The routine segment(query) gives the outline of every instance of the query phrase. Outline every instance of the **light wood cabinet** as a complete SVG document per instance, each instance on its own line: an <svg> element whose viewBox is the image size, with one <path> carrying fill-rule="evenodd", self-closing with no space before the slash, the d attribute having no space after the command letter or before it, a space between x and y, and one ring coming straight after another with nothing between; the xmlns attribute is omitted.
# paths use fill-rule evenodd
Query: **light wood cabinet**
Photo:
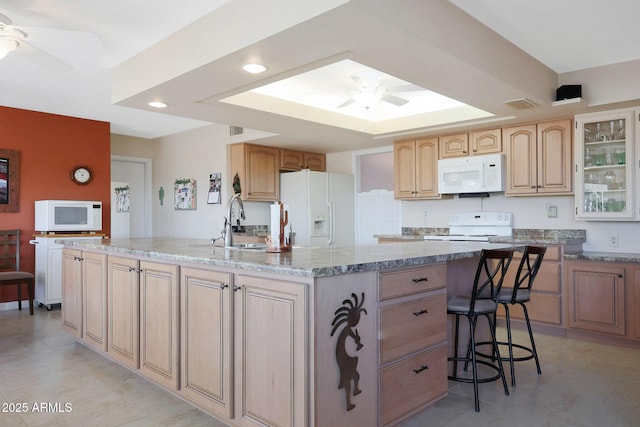
<svg viewBox="0 0 640 427"><path fill-rule="evenodd" d="M82 285L83 339L87 344L103 352L107 352L107 258L106 254L87 252L83 252L80 264L82 269Z"/></svg>
<svg viewBox="0 0 640 427"><path fill-rule="evenodd" d="M394 190L396 199L434 199L443 197L438 192L437 180L438 137L417 140L401 141L394 142Z"/></svg>
<svg viewBox="0 0 640 427"><path fill-rule="evenodd" d="M229 185L231 185L236 174L238 174L242 191L242 199L256 201L277 201L279 198L279 176L280 150L277 148L244 143L229 145Z"/></svg>
<svg viewBox="0 0 640 427"><path fill-rule="evenodd" d="M326 171L326 154L306 152L296 150L280 149L280 171L298 171L304 169L309 169L315 171L323 172Z"/></svg>
<svg viewBox="0 0 640 427"><path fill-rule="evenodd" d="M503 129L503 141L506 145L507 163L507 185L506 194L514 196L521 195L540 195L571 194L573 189L572 172L572 127L570 119L566 119L535 124L523 125Z"/></svg>
<svg viewBox="0 0 640 427"><path fill-rule="evenodd" d="M253 426L258 425L301 427L310 425L305 412L309 397L307 344L306 339L307 324L305 315L306 305L305 286L299 283L274 280L262 277L239 274L234 278L238 290L234 296L236 349L235 358L236 389L235 421L241 425Z"/></svg>
<svg viewBox="0 0 640 427"><path fill-rule="evenodd" d="M614 264L591 262L581 262L569 261L567 265L568 291L568 328L578 329L618 336L624 336L626 332L625 326L626 322L625 313L625 269Z"/></svg>
<svg viewBox="0 0 640 427"><path fill-rule="evenodd" d="M469 154L469 135L466 133L459 133L461 134L446 135L438 138L439 146L439 158L446 158L468 156Z"/></svg>
<svg viewBox="0 0 640 427"><path fill-rule="evenodd" d="M562 246L548 246L544 257L531 291L531 300L526 304L530 320L533 324L537 323L546 325L563 326L563 321L562 262ZM515 251L503 284L504 288L512 288L522 256L521 252ZM510 318L524 320L524 313L520 307L510 307ZM498 316L504 319L504 308L499 304L498 311Z"/></svg>
<svg viewBox="0 0 640 427"><path fill-rule="evenodd" d="M108 261L108 345L107 351L110 356L121 363L134 369L139 368L139 351L140 345L139 332L140 328L139 277L139 260L109 256Z"/></svg>
<svg viewBox="0 0 640 427"><path fill-rule="evenodd" d="M233 417L232 373L233 337L232 320L233 274L220 271L181 267L181 380L180 395L210 413L221 415L229 419Z"/></svg>
<svg viewBox="0 0 640 427"><path fill-rule="evenodd" d="M380 409L379 418L382 426L394 424L411 413L434 402L447 394L447 325L446 302L447 269L445 264L435 264L418 268L386 271L379 273L379 339L379 364L378 377Z"/></svg>
<svg viewBox="0 0 640 427"><path fill-rule="evenodd" d="M439 137L439 158L461 157L499 153L503 152L502 139L502 133L500 128L473 131L469 133L462 133L443 136Z"/></svg>
<svg viewBox="0 0 640 427"><path fill-rule="evenodd" d="M140 309L140 370L145 376L170 389L177 390L179 382L179 305L178 266L145 261L140 261L139 265Z"/></svg>
<svg viewBox="0 0 640 427"><path fill-rule="evenodd" d="M489 129L470 132L470 136L469 136L471 148L470 155L479 155L499 153L503 153L502 134L501 128L497 128L493 129Z"/></svg>
<svg viewBox="0 0 640 427"><path fill-rule="evenodd" d="M82 253L80 250L68 249L63 249L62 254L62 300L61 309L63 328L78 338L82 338L82 263L81 265Z"/></svg>

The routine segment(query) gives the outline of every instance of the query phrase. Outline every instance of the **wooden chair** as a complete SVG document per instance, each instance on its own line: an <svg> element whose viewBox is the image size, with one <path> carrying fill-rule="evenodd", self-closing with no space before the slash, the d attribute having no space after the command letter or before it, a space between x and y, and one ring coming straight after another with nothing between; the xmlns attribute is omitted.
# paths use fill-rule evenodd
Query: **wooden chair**
<svg viewBox="0 0 640 427"><path fill-rule="evenodd" d="M0 286L12 285L17 286L18 300L18 304L19 310L22 310L22 294L21 290L22 284L26 284L28 292L29 300L30 315L34 315L34 303L35 285L34 274L20 270L20 230L0 230Z"/></svg>

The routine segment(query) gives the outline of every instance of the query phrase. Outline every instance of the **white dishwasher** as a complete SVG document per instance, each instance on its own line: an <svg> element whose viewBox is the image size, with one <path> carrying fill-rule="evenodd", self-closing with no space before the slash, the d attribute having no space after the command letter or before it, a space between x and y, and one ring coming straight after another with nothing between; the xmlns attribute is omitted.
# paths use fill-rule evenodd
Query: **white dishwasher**
<svg viewBox="0 0 640 427"><path fill-rule="evenodd" d="M38 236L28 242L35 246L35 293L34 300L40 307L45 306L47 310L52 310L52 304L60 304L62 295L62 251L63 245L55 242L56 240L95 239L102 239L102 236L96 235L84 236L45 235Z"/></svg>

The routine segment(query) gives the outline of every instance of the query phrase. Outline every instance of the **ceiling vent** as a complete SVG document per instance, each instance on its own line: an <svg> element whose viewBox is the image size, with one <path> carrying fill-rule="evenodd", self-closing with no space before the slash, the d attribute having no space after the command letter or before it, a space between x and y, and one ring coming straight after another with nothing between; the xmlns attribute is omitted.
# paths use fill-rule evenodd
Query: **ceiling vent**
<svg viewBox="0 0 640 427"><path fill-rule="evenodd" d="M534 102L528 99L524 98L518 98L520 99L515 99L507 101L505 101L502 103L512 107L519 110L527 109L539 106Z"/></svg>
<svg viewBox="0 0 640 427"><path fill-rule="evenodd" d="M243 134L243 129L242 127L234 126L230 126L229 128L230 136L240 135Z"/></svg>

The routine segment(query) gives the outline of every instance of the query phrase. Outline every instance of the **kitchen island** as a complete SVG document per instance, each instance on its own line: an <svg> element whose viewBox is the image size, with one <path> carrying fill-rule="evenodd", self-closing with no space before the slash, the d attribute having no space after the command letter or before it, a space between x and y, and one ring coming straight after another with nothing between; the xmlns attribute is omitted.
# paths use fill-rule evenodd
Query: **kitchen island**
<svg viewBox="0 0 640 427"><path fill-rule="evenodd" d="M207 240L157 238L149 239L106 239L102 241L63 241L63 325L81 341L227 423L239 426L316 426L393 425L447 395L447 340L446 293L468 292L482 248L511 248L511 244L460 242L416 242L336 248L293 248L292 252L276 254L252 249L239 250L210 246Z"/></svg>

